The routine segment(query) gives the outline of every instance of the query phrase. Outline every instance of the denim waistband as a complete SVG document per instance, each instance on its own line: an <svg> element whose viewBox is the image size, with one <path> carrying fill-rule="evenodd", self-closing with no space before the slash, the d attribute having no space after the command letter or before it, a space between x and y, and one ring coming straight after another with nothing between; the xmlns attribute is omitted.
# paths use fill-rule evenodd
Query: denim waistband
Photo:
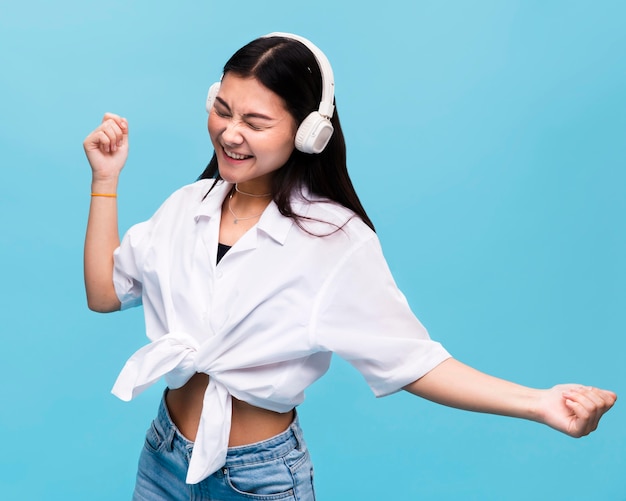
<svg viewBox="0 0 626 501"><path fill-rule="evenodd" d="M283 432L268 439L250 444L228 448L225 466L234 466L270 460L284 456L294 449L306 448L297 414L294 409L294 419L288 428ZM162 397L156 419L167 441L171 443L176 439L181 442L184 447L191 451L194 443L182 435L172 420L165 401L166 390Z"/></svg>

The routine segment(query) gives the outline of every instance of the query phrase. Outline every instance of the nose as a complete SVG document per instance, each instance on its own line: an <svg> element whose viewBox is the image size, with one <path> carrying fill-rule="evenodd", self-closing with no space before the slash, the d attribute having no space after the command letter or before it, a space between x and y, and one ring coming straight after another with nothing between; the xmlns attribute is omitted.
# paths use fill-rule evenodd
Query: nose
<svg viewBox="0 0 626 501"><path fill-rule="evenodd" d="M222 137L225 143L229 145L241 144L244 140L239 128L240 124L240 121L230 120L226 124L226 126L222 133Z"/></svg>

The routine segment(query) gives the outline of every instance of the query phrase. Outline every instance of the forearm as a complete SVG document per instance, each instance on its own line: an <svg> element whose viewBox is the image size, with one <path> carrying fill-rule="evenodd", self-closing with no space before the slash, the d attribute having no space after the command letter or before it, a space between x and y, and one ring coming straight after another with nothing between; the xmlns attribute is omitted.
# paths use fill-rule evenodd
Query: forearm
<svg viewBox="0 0 626 501"><path fill-rule="evenodd" d="M409 392L440 404L466 410L516 417L534 420L540 420L538 405L540 398L541 391L529 388L482 373L454 359L448 359L421 378L405 387Z"/></svg>
<svg viewBox="0 0 626 501"><path fill-rule="evenodd" d="M88 306L94 311L105 312L120 310L120 303L115 292L113 281L113 253L120 243L118 230L117 201L115 197L92 196L91 201L87 226L84 251L84 275ZM115 194L117 189L117 176L104 180L93 179L91 187L92 193L101 194Z"/></svg>
<svg viewBox="0 0 626 501"><path fill-rule="evenodd" d="M86 234L84 252L84 276L88 305L91 310L103 312L120 310L120 303L115 292L113 280L113 252L120 245L117 215L117 201L115 196L92 196ZM100 125L88 135L82 144L92 170L91 194L116 194L119 176L128 156L128 124L125 118L106 112Z"/></svg>
<svg viewBox="0 0 626 501"><path fill-rule="evenodd" d="M448 359L416 381L403 388L414 394L444 405L472 411L503 415L537 421L573 437L580 437L588 434L596 429L601 418L615 403L617 396L611 391L575 384L561 384L548 389L532 389L482 373L453 359Z"/></svg>

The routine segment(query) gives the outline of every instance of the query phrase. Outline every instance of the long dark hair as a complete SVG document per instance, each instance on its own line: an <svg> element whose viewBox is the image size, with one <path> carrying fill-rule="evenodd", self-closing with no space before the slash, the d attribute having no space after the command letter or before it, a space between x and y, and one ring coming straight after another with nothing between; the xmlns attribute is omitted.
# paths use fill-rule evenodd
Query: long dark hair
<svg viewBox="0 0 626 501"><path fill-rule="evenodd" d="M322 80L319 66L312 52L303 44L293 39L280 37L263 37L249 43L237 51L224 66L223 74L231 73L244 78L252 77L282 98L288 111L299 125L313 111L318 110L322 92ZM282 215L294 219L301 228L300 220L305 218L293 212L290 202L292 193L303 186L312 193L336 202L352 210L374 231L374 226L364 209L355 191L347 170L345 139L341 127L336 107L331 122L335 130L326 148L320 154L306 154L295 149L284 166L276 171L272 179L272 192L274 201ZM215 152L210 162L198 179L220 179Z"/></svg>

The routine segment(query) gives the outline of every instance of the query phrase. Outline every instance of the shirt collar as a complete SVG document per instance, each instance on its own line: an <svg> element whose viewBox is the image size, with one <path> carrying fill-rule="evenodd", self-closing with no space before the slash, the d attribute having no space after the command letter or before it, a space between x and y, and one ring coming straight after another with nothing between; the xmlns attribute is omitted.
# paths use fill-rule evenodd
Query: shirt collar
<svg viewBox="0 0 626 501"><path fill-rule="evenodd" d="M194 218L197 223L200 219L205 218L211 219L211 218L216 217L219 219L223 202L233 185L219 180L209 195L207 194L214 181L215 180L211 179L206 184L206 191L202 190L201 194L204 198L200 201L194 214Z"/></svg>
<svg viewBox="0 0 626 501"><path fill-rule="evenodd" d="M257 229L261 231L280 244L284 245L289 231L294 223L293 219L282 215L274 201L271 201L261 217L257 225ZM203 218L219 218L221 214L221 209L224 201L232 189L232 184L222 181L218 181L208 197L207 196L199 203L194 215L196 223ZM297 200L292 200L294 211L298 214L302 214L296 209L300 208L301 203ZM213 180L207 183L207 191L212 186Z"/></svg>
<svg viewBox="0 0 626 501"><path fill-rule="evenodd" d="M258 230L263 232L278 243L284 245L289 231L294 223L293 219L282 215L274 201L271 201L261 217L257 226Z"/></svg>

